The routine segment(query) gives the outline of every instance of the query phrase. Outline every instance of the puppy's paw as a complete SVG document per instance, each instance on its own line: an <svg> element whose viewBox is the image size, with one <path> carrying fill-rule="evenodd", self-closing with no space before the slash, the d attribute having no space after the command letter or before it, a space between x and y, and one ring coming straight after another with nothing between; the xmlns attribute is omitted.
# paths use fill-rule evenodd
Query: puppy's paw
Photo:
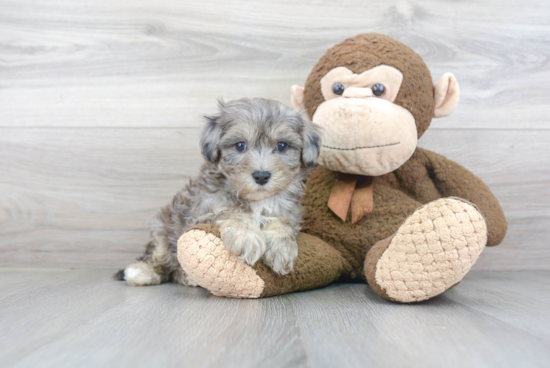
<svg viewBox="0 0 550 368"><path fill-rule="evenodd" d="M220 224L220 232L222 240L229 251L251 266L255 264L265 252L266 248L266 244L264 236L261 230L257 227L253 225L252 226L240 223L237 221L228 220Z"/></svg>
<svg viewBox="0 0 550 368"><path fill-rule="evenodd" d="M130 286L138 286L159 285L162 281L162 277L156 272L152 265L144 262L139 261L132 264L126 267L124 271L124 278Z"/></svg>
<svg viewBox="0 0 550 368"><path fill-rule="evenodd" d="M295 240L289 237L276 237L269 237L268 248L262 258L263 262L276 273L282 275L286 275L294 270L294 264L298 254L298 246Z"/></svg>
<svg viewBox="0 0 550 368"><path fill-rule="evenodd" d="M188 286L195 287L199 286L198 283L191 279L183 269L179 268L172 273L171 276L173 282L181 284L185 286Z"/></svg>

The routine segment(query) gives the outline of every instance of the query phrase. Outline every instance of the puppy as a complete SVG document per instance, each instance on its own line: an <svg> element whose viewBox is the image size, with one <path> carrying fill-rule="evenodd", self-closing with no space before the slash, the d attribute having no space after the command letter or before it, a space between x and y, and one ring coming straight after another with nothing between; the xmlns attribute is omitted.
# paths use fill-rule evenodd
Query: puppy
<svg viewBox="0 0 550 368"><path fill-rule="evenodd" d="M177 240L189 227L201 223L215 224L219 227L222 240L229 250L249 265L253 265L260 259L276 273L284 275L292 271L298 252L296 240L301 225L303 210L300 202L304 192L305 180L317 162L320 148L321 134L320 128L309 120L301 110L293 110L278 102L259 98L244 98L226 103L220 102L218 115L206 117L207 122L202 132L200 143L205 161L198 176L190 181L186 187L175 195L171 203L160 210L153 220L151 236L144 255L115 275L120 280L124 279L132 286L154 285L169 281L195 286L180 267L176 256Z"/></svg>

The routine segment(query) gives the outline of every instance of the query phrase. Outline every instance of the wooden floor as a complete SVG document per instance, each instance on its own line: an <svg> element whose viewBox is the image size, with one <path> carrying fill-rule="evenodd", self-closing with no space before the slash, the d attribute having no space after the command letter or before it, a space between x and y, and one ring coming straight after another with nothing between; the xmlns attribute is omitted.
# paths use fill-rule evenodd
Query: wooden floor
<svg viewBox="0 0 550 368"><path fill-rule="evenodd" d="M550 366L550 271L479 271L470 273L461 284L443 296L421 304L411 305L393 304L380 299L365 284L339 284L322 289L259 300L235 300L211 296L204 289L168 284L154 287L132 288L122 282L112 281L108 270L32 269L2 268L0 274L0 367L335 367L546 367Z"/></svg>

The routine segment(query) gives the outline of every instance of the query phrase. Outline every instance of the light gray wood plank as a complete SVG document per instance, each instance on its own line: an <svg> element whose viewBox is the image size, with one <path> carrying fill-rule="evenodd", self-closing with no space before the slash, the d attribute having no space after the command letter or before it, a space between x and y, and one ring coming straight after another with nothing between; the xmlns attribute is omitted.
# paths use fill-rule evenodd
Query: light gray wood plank
<svg viewBox="0 0 550 368"><path fill-rule="evenodd" d="M402 366L435 367L472 367L533 365L524 354L526 348L530 356L540 363L548 361L547 351L548 339L532 334L470 307L443 296L422 304L412 305L398 305L382 300L367 286L345 285L314 291L295 301L300 312L297 319L300 325L305 346L313 360L314 366L340 366L345 355L345 366L398 367ZM524 341L534 341L536 349L528 343L524 345ZM472 281L476 276L475 272L467 278ZM476 294L477 298L483 299L484 294ZM545 313L540 309L536 309L536 313ZM500 299L505 303L509 301Z"/></svg>
<svg viewBox="0 0 550 368"><path fill-rule="evenodd" d="M284 307L284 299L268 302L256 300L250 302L210 297L205 290L172 284L154 288L131 288L120 282L110 280L108 271L76 271L50 286L13 300L4 301L2 315L2 331L0 364L12 366L28 366L35 364L45 367L50 366L169 366L227 366L227 360L235 367L240 360L246 360L249 366L256 366L265 359L272 360L271 366L280 365L293 366L303 353L303 349L295 344L292 310ZM28 304L32 310L20 308ZM53 345L66 346L61 350Z"/></svg>
<svg viewBox="0 0 550 368"><path fill-rule="evenodd" d="M188 367L278 367L282 366L305 367L363 366L400 367L542 367L550 362L549 288L536 289L533 284L550 285L550 272L471 272L459 286L442 296L424 303L409 305L392 304L381 299L365 284L341 284L322 289L259 300L235 300L210 296L205 290L170 284L152 287L133 288L111 280L107 270L32 270L0 269L0 295L9 295L0 302L0 365L14 367L95 367L100 366L139 367L143 366ZM6 280L30 278L28 274L41 277L42 283L32 283L24 290ZM538 303L526 303L532 296Z"/></svg>
<svg viewBox="0 0 550 368"><path fill-rule="evenodd" d="M550 303L550 284L547 279L544 272L530 272L526 271L506 272L495 272L486 271L482 272L475 272L472 277L468 277L461 285L451 292L446 294L448 298L469 308L477 310L535 335L550 338L550 313L541 313Z"/></svg>
<svg viewBox="0 0 550 368"><path fill-rule="evenodd" d="M197 116L213 111L217 97L231 98L261 96L289 103L289 87L293 84L303 84L312 67L325 50L341 40L359 33L374 31L387 34L407 44L423 56L436 80L446 71L455 73L461 85L462 95L459 109L443 126L455 128L530 129L548 129L550 73L545 61L550 57L549 22L550 8L545 2L535 0L520 2L495 0L470 2L441 1L357 0L337 4L332 1L308 2L256 0L183 2L106 0L75 4L69 1L2 1L0 23L0 106L1 126L130 126L165 127L198 126Z"/></svg>
<svg viewBox="0 0 550 368"><path fill-rule="evenodd" d="M67 129L49 128L45 129L10 129L8 134L0 137L0 166L3 170L0 189L0 265L7 266L19 265L91 267L121 267L140 254L148 238L148 224L154 213L168 202L176 191L185 185L189 177L197 173L202 161L198 147L198 129ZM550 269L550 250L547 245L549 230L547 225L550 217L550 170L540 163L550 161L550 132L462 130L447 129L427 132L419 145L443 154L465 166L485 180L500 200L510 224L508 236L501 246L485 250L475 267L479 269Z"/></svg>
<svg viewBox="0 0 550 368"><path fill-rule="evenodd" d="M3 265L80 266L102 265L108 267L122 267L140 254L148 238L149 222L155 212L170 201L173 195L188 182L189 176L197 174L202 161L198 146L198 131L186 129L71 129L35 129L27 130L13 129L6 135L0 136L0 166L3 172L0 184L0 261Z"/></svg>

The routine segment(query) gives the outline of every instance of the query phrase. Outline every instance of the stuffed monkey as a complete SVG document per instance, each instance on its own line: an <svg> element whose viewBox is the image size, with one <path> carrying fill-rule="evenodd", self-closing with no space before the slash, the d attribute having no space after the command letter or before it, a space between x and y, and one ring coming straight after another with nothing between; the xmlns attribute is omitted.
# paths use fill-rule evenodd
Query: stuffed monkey
<svg viewBox="0 0 550 368"><path fill-rule="evenodd" d="M430 72L420 56L403 44L387 36L371 33L350 38L330 48L314 67L304 86L291 87L292 106L304 108L311 120L325 128L318 166L308 180L303 201L306 211L302 231L298 237L299 253L293 272L283 276L274 273L260 261L251 267L226 250L214 225L199 225L188 230L178 242L178 258L184 270L192 279L215 295L243 298L257 298L322 287L338 280L365 280L379 296L395 302L407 303L426 300L449 290L463 279L486 246L499 245L506 234L507 223L498 201L485 184L468 170L440 155L417 147L417 141L428 128L433 117L449 116L459 101L459 86L454 76L446 72L434 86Z"/></svg>

